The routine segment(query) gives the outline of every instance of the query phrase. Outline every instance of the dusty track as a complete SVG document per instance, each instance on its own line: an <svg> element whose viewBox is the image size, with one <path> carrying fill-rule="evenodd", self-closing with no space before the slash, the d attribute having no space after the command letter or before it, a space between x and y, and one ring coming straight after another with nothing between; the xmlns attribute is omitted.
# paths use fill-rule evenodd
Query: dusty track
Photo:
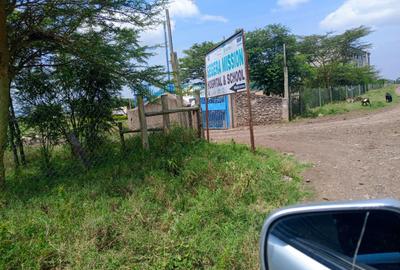
<svg viewBox="0 0 400 270"><path fill-rule="evenodd" d="M400 105L388 108L374 112L364 113L358 112L332 117L310 120L304 120L294 123L259 127L255 128L256 145L268 147L287 153L291 153L304 162L312 163L313 167L304 172L305 183L315 191L315 201L325 200L364 199L390 197L400 199ZM249 143L248 129L236 129L227 131L211 131L211 138L215 141L225 141L233 139L238 142ZM397 92L400 96L400 87Z"/></svg>

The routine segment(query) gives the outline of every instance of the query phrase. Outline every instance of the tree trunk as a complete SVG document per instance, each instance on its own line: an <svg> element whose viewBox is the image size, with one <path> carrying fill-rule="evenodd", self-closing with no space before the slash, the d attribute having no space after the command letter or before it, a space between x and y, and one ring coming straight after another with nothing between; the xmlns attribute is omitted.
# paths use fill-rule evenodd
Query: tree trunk
<svg viewBox="0 0 400 270"><path fill-rule="evenodd" d="M11 121L9 121L9 142L13 152L14 160L15 169L18 169L20 164L19 161L18 153L17 148L15 144L15 132L14 127Z"/></svg>
<svg viewBox="0 0 400 270"><path fill-rule="evenodd" d="M9 86L9 56L8 39L6 19L6 1L0 1L0 188L3 188L5 185L5 172L4 159L5 149L7 141L7 132L8 124L10 91Z"/></svg>
<svg viewBox="0 0 400 270"><path fill-rule="evenodd" d="M76 158L80 161L83 166L87 169L90 167L90 163L85 152L76 136L73 132L67 133L68 132L64 132L64 134L67 140L71 147L73 153Z"/></svg>
<svg viewBox="0 0 400 270"><path fill-rule="evenodd" d="M15 112L13 104L11 97L10 98L10 119L14 126L15 130L15 140L17 145L19 149L21 162L25 167L26 163L26 159L24 149L24 147L21 135L21 131L19 125L17 118L16 120Z"/></svg>

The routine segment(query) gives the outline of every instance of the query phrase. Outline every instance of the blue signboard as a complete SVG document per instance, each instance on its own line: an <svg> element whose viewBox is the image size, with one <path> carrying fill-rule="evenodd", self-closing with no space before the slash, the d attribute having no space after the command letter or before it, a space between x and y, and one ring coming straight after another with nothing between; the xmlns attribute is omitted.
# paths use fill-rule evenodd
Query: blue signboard
<svg viewBox="0 0 400 270"><path fill-rule="evenodd" d="M229 96L221 96L208 99L209 120L209 129L226 129L230 128ZM206 110L205 99L203 96L201 99L201 105L203 113L203 126L206 127Z"/></svg>

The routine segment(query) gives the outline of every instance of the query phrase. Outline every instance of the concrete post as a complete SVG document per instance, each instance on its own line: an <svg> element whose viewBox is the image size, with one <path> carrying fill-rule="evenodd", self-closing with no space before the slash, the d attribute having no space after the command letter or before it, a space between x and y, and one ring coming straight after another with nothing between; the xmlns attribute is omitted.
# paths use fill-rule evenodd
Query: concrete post
<svg viewBox="0 0 400 270"><path fill-rule="evenodd" d="M284 62L284 97L282 100L282 114L283 121L287 122L288 121L290 120L289 115L289 106L290 98L289 87L288 74L288 70L286 56L286 44L283 44Z"/></svg>

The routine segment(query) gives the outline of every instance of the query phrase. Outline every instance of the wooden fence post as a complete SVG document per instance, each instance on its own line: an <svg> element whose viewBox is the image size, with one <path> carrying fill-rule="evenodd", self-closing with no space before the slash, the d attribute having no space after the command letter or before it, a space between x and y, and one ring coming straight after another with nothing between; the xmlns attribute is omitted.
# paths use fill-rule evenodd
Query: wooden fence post
<svg viewBox="0 0 400 270"><path fill-rule="evenodd" d="M188 113L188 123L189 121L188 125L189 123L189 128L192 129L193 129L193 124L192 113L190 110Z"/></svg>
<svg viewBox="0 0 400 270"><path fill-rule="evenodd" d="M186 114L181 112L182 113L178 113L178 116L180 124L183 127L187 127ZM182 108L183 106L183 97L180 95L175 96L177 97L177 106L178 108Z"/></svg>
<svg viewBox="0 0 400 270"><path fill-rule="evenodd" d="M117 123L120 137L121 143L121 148L123 152L126 150L125 142L124 138L123 127L121 122L119 122Z"/></svg>
<svg viewBox="0 0 400 270"><path fill-rule="evenodd" d="M149 149L149 144L147 127L147 123L145 114L145 110L144 106L143 97L139 95L137 96L138 108L138 109L140 125L142 141L143 148L147 150Z"/></svg>
<svg viewBox="0 0 400 270"><path fill-rule="evenodd" d="M197 123L198 137L200 138L204 138L204 131L202 123L202 113L201 108L200 95L200 91L196 91L195 98L195 103L199 108L196 112Z"/></svg>
<svg viewBox="0 0 400 270"><path fill-rule="evenodd" d="M164 133L168 133L170 128L170 119L169 114L163 114L163 129ZM162 112L167 111L168 111L168 96L167 94L163 94L161 97Z"/></svg>

